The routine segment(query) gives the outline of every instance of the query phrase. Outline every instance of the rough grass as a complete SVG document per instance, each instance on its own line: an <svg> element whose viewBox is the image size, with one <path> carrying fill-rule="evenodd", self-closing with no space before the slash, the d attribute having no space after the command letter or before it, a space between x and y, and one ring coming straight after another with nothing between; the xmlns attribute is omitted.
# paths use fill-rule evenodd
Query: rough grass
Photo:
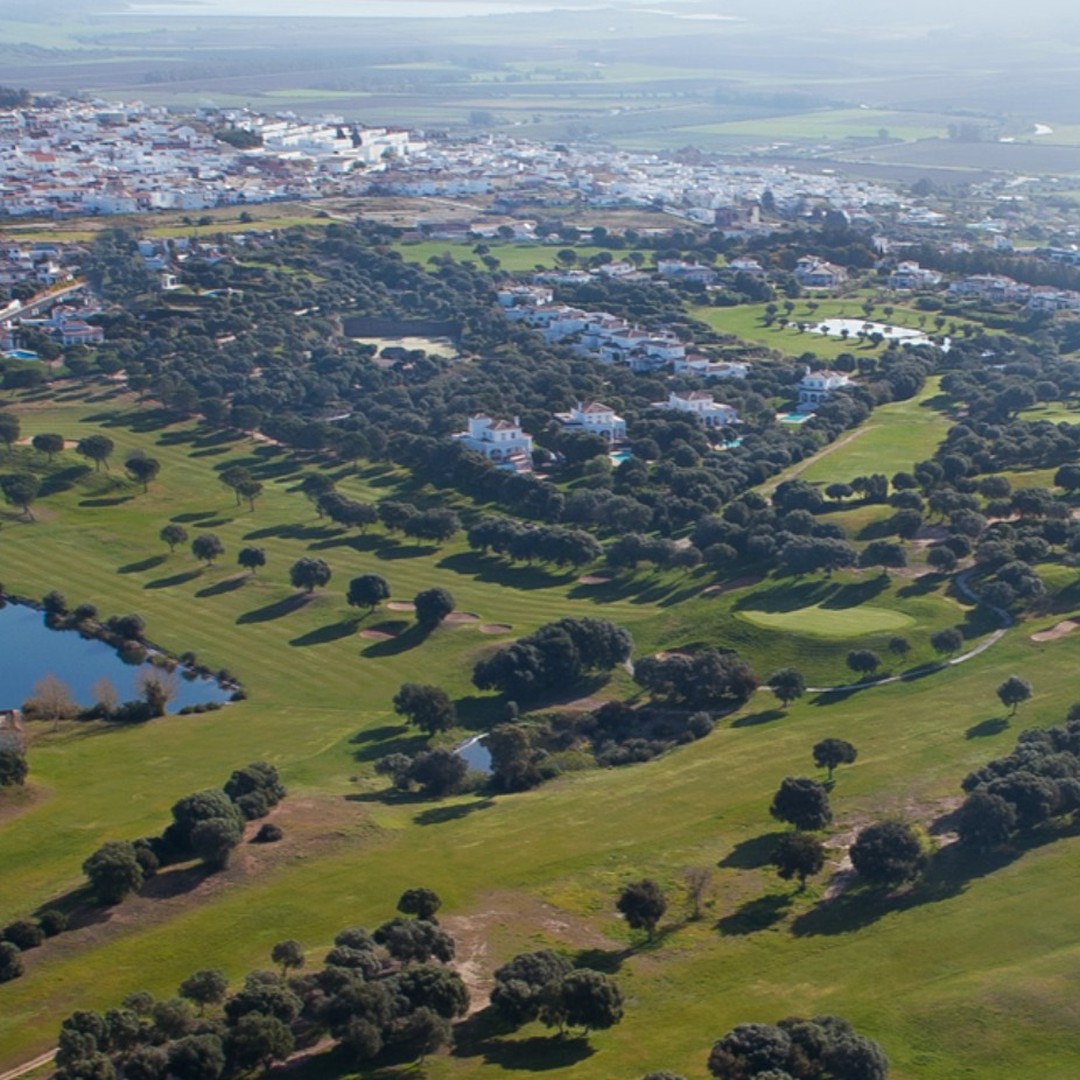
<svg viewBox="0 0 1080 1080"><path fill-rule="evenodd" d="M155 640L237 671L251 691L251 700L218 712L109 732L79 726L37 736L31 751L32 790L0 819L1 919L6 922L80 886L79 862L103 840L160 830L176 797L225 779L233 767L260 756L279 764L292 793L276 816L287 832L282 845L245 850L225 875L168 874L154 897L131 902L27 955L29 973L0 991L0 1064L15 1065L52 1045L59 1018L76 1007L104 1007L136 988L168 993L197 966L219 965L234 979L266 960L273 942L296 936L317 963L337 928L385 919L403 888L423 883L444 896L444 913L490 927L477 963L488 971L519 949L556 945L618 974L627 996L627 1020L583 1045L550 1040L539 1027L482 1047L468 1042L426 1066L432 1080L495 1076L518 1067L595 1080L665 1067L701 1080L710 1042L736 1023L810 1012L839 1012L887 1046L897 1080L949 1080L967 1073L1010 1079L1075 1076L1080 1022L1073 1006L1076 837L1034 844L996 865L952 863L949 873L889 902L854 894L821 906L822 884L796 897L763 867L777 829L765 807L783 775L813 774L809 747L825 735L850 739L860 750L857 764L840 770L832 797L839 837L881 813L898 812L926 822L954 801L965 771L1010 749L1019 727L1057 721L1074 698L1080 636L1038 645L1022 625L971 663L913 682L801 701L784 711L763 691L709 737L642 766L574 773L531 793L506 797L384 801L370 762L391 748L420 745L389 711L389 696L406 677L441 682L460 699L466 725L486 715L466 685L469 660L492 642L467 629L444 629L419 642L409 635L408 617L385 611L359 623L341 599L348 576L370 570L386 573L397 599L445 583L464 609L523 631L564 613L603 614L631 627L642 652L694 643L732 645L752 656L760 671L792 661L814 682L842 666L835 642L753 626L737 613L813 607L858 615L861 607L911 615L912 665L932 629L958 622L983 633L936 579L883 581L879 575L839 575L833 582L772 579L713 597L700 595L709 575L643 575L601 587L474 557L453 543L441 551L416 550L382 535L346 536L320 522L293 488L299 473L283 454L260 458L257 443L191 439L191 424L155 428L153 415L126 402L19 403L26 434L53 429L73 438L103 429L124 449L141 446L162 460L162 474L147 496L111 475L70 477L71 487L42 500L36 526L5 520L0 536L5 585L31 595L56 587L107 612L141 611ZM673 903L657 947L637 949L611 908L619 884L648 873L672 889ZM230 552L219 567L202 571L186 552L168 556L155 535L166 519L178 517L221 534ZM214 481L213 467L247 457L263 470L267 491L251 515ZM680 871L691 864L715 867L715 888L706 920L684 923L677 888ZM288 564L304 552L329 559L335 578L314 600L297 605L285 582ZM1035 692L1018 719L1004 725L993 687L1014 671L1032 678ZM369 467L340 482L356 498L397 492L403 476ZM239 578L232 559L244 538L266 546L270 564L255 579ZM353 629L394 619L406 623L391 647L357 638ZM350 1067L332 1056L309 1065L311 1077L339 1075Z"/></svg>

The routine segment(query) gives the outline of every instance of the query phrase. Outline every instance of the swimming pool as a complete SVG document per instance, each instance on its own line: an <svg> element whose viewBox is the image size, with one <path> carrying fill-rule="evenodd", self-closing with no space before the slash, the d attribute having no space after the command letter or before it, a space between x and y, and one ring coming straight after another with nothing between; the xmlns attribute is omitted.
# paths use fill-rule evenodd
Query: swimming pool
<svg viewBox="0 0 1080 1080"><path fill-rule="evenodd" d="M20 349L14 349L4 353L5 358L22 360L27 361L39 360L39 356L36 352Z"/></svg>
<svg viewBox="0 0 1080 1080"><path fill-rule="evenodd" d="M779 422L791 424L802 424L814 417L814 413L807 413L793 412L785 414L778 414L777 418Z"/></svg>
<svg viewBox="0 0 1080 1080"><path fill-rule="evenodd" d="M609 458L616 467L624 462L633 458L632 452L623 450L624 451L614 451L609 454Z"/></svg>

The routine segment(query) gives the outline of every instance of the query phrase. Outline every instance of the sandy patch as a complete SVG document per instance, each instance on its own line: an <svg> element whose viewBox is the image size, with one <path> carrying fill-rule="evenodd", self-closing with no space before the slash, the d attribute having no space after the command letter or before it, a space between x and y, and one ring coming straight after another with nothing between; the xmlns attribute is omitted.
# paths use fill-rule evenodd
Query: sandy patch
<svg viewBox="0 0 1080 1080"><path fill-rule="evenodd" d="M585 575L577 579L577 583L583 585L597 585L608 584L613 579L609 576L603 575Z"/></svg>
<svg viewBox="0 0 1080 1080"><path fill-rule="evenodd" d="M415 612L415 606L413 602L399 601L388 601L385 606L388 610L398 612Z"/></svg>
<svg viewBox="0 0 1080 1080"><path fill-rule="evenodd" d="M693 654L685 651L675 650L670 651L662 651L655 654L655 658L662 661L679 657L691 659Z"/></svg>
<svg viewBox="0 0 1080 1080"><path fill-rule="evenodd" d="M1052 629L1034 633L1030 636L1031 640L1037 642L1045 642L1054 641L1064 637L1069 634L1080 625L1077 621L1071 620L1065 620L1055 625Z"/></svg>
<svg viewBox="0 0 1080 1080"><path fill-rule="evenodd" d="M447 624L458 625L479 622L480 618L477 614L468 612L452 612L442 621Z"/></svg>
<svg viewBox="0 0 1080 1080"><path fill-rule="evenodd" d="M396 638L397 634L390 632L374 629L366 629L360 631L359 636L367 639L383 641Z"/></svg>
<svg viewBox="0 0 1080 1080"><path fill-rule="evenodd" d="M763 575L748 575L726 582L707 586L702 591L702 595L709 596L715 596L739 589L753 586L764 580Z"/></svg>
<svg viewBox="0 0 1080 1080"><path fill-rule="evenodd" d="M581 917L553 906L527 894L500 893L486 898L488 907L469 915L440 915L440 924L455 939L456 955L453 965L470 991L469 1016L487 1006L495 969L519 952L550 947L574 950L590 948L605 951L617 951L619 946Z"/></svg>
<svg viewBox="0 0 1080 1080"><path fill-rule="evenodd" d="M484 624L478 627L480 633L489 634L503 634L512 631L512 626L507 624Z"/></svg>

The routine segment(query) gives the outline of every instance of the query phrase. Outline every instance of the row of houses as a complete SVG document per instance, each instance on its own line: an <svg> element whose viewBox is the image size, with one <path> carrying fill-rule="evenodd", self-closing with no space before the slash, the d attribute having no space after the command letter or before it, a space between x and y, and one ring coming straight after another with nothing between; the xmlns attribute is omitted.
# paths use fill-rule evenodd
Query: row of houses
<svg viewBox="0 0 1080 1080"><path fill-rule="evenodd" d="M1029 309L1040 311L1080 311L1080 292L1046 286L1032 286L1003 275L973 275L953 282L949 286L948 293L951 298L975 298L991 304L1007 303L1026 304Z"/></svg>
<svg viewBox="0 0 1080 1080"><path fill-rule="evenodd" d="M520 418L495 419L483 413L470 418L467 430L455 434L451 437L499 468L520 473L532 472L533 438L521 428ZM577 402L569 411L555 413L554 417L565 431L595 435L614 448L626 439L626 422L612 407L600 402ZM667 400L653 403L653 408L694 414L706 428L713 431L739 423L737 412L732 406L715 401L713 395L702 391L678 392L672 391Z"/></svg>

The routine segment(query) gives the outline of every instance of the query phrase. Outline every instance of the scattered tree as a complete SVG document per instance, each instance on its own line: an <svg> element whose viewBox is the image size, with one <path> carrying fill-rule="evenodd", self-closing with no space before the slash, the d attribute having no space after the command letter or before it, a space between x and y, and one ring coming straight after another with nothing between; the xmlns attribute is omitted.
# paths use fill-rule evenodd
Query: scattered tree
<svg viewBox="0 0 1080 1080"><path fill-rule="evenodd" d="M265 549L255 546L246 546L240 549L237 559L239 565L253 575L257 573L258 568L266 566L266 556Z"/></svg>
<svg viewBox="0 0 1080 1080"><path fill-rule="evenodd" d="M1012 675L999 685L996 692L1003 705L1011 710L1010 715L1015 715L1019 705L1032 697L1032 687L1030 682L1016 675Z"/></svg>
<svg viewBox="0 0 1080 1080"><path fill-rule="evenodd" d="M39 495L41 487L40 481L33 475L29 473L15 473L0 476L0 491L2 491L6 501L12 505L20 507L23 513L32 522L34 518L30 508Z"/></svg>
<svg viewBox="0 0 1080 1080"><path fill-rule="evenodd" d="M455 604L453 596L446 588L435 587L419 592L414 599L414 604L417 620L422 626L428 629L432 629L437 626L450 614L454 611Z"/></svg>
<svg viewBox="0 0 1080 1080"><path fill-rule="evenodd" d="M927 862L918 836L909 824L898 821L884 821L868 826L860 832L850 850L851 861L857 873L868 882L875 885L894 886L917 878Z"/></svg>
<svg viewBox="0 0 1080 1080"><path fill-rule="evenodd" d="M331 577L331 569L325 561L319 558L303 557L294 563L290 569L290 581L294 588L303 589L310 594L317 587L323 587L328 583Z"/></svg>
<svg viewBox="0 0 1080 1080"><path fill-rule="evenodd" d="M350 606L367 607L369 615L378 604L390 597L390 588L386 579L376 574L365 574L350 580L346 596L347 601Z"/></svg>
<svg viewBox="0 0 1080 1080"><path fill-rule="evenodd" d="M409 721L430 736L453 727L456 721L455 709L446 692L439 687L414 683L404 683L392 701L396 714L407 717Z"/></svg>
<svg viewBox="0 0 1080 1080"><path fill-rule="evenodd" d="M26 756L23 751L10 746L4 747L0 745L0 788L10 786L20 786L24 784L29 772Z"/></svg>
<svg viewBox="0 0 1080 1080"><path fill-rule="evenodd" d="M683 878L690 919L696 921L702 917L702 909L706 898L712 886L713 876L712 870L708 867L690 867L683 871Z"/></svg>
<svg viewBox="0 0 1080 1080"><path fill-rule="evenodd" d="M302 968L305 960L305 956L303 948L299 942L293 939L289 939L278 943L271 949L271 958L273 962L281 967L281 973L284 978L289 970Z"/></svg>
<svg viewBox="0 0 1080 1080"><path fill-rule="evenodd" d="M148 489L149 483L157 477L161 467L159 461L140 452L134 452L125 459L124 466L129 475L143 486L144 494Z"/></svg>
<svg viewBox="0 0 1080 1080"><path fill-rule="evenodd" d="M802 697L806 690L805 680L800 672L793 668L783 668L773 673L768 680L768 686L777 697L785 708L798 698Z"/></svg>
<svg viewBox="0 0 1080 1080"><path fill-rule="evenodd" d="M846 661L849 668L858 675L869 675L876 671L880 664L880 659L877 654L870 650L865 649L851 650L847 655Z"/></svg>
<svg viewBox="0 0 1080 1080"><path fill-rule="evenodd" d="M931 635L930 642L935 651L942 655L950 655L956 652L962 647L964 640L962 632L956 627L943 629Z"/></svg>
<svg viewBox="0 0 1080 1080"><path fill-rule="evenodd" d="M426 888L419 887L406 890L399 899L396 909L403 914L414 916L419 919L433 923L437 923L435 916L441 905L441 899L434 891Z"/></svg>
<svg viewBox="0 0 1080 1080"><path fill-rule="evenodd" d="M782 782L770 806L770 813L775 819L792 824L798 831L816 831L824 828L833 820L827 792L823 785L809 778L786 777Z"/></svg>
<svg viewBox="0 0 1080 1080"><path fill-rule="evenodd" d="M94 462L95 471L99 471L103 465L108 469L108 459L114 451L115 445L111 439L101 434L86 436L77 443L76 452Z"/></svg>
<svg viewBox="0 0 1080 1080"><path fill-rule="evenodd" d="M624 917L628 925L634 930L645 929L649 942L653 940L656 927L667 908L667 902L661 887L650 878L625 885L618 898L616 904L617 909Z"/></svg>
<svg viewBox="0 0 1080 1080"><path fill-rule="evenodd" d="M828 779L831 781L835 767L841 764L851 764L855 762L857 755L856 749L851 743L839 738L826 738L815 744L812 751L814 763L818 768L826 768L828 772Z"/></svg>
<svg viewBox="0 0 1080 1080"><path fill-rule="evenodd" d="M825 861L825 846L818 838L803 832L795 832L781 837L771 853L769 859L770 863L776 867L779 876L785 880L790 880L794 877L798 878L800 892L805 889L807 877L816 875L823 869Z"/></svg>
<svg viewBox="0 0 1080 1080"><path fill-rule="evenodd" d="M196 558L210 566L214 563L216 559L225 553L224 545L218 536L212 533L204 533L195 537L192 542L191 549Z"/></svg>
<svg viewBox="0 0 1080 1080"><path fill-rule="evenodd" d="M117 904L130 894L138 891L144 880L144 874L133 845L125 841L114 841L105 844L85 860L82 867L99 902L106 905Z"/></svg>
<svg viewBox="0 0 1080 1080"><path fill-rule="evenodd" d="M162 528L159 534L159 539L164 542L169 546L171 552L175 551L176 546L186 543L188 539L188 531L181 525L173 523L169 523Z"/></svg>
<svg viewBox="0 0 1080 1080"><path fill-rule="evenodd" d="M205 969L196 972L183 981L179 986L178 993L181 998L192 1002L198 1006L199 1014L203 1015L208 1005L218 1005L224 1001L228 990L228 981L221 969Z"/></svg>
<svg viewBox="0 0 1080 1080"><path fill-rule="evenodd" d="M55 433L41 433L34 436L31 441L33 448L39 452L45 454L50 465L56 453L61 453L65 447L65 441L63 436Z"/></svg>

